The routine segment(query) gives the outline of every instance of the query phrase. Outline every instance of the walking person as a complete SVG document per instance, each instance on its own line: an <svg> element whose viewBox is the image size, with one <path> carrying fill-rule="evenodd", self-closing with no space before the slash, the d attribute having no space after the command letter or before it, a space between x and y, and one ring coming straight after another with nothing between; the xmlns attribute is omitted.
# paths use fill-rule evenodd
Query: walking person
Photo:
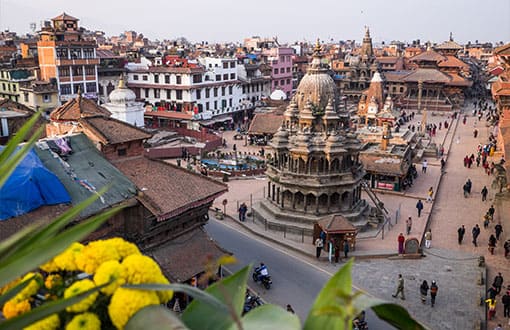
<svg viewBox="0 0 510 330"><path fill-rule="evenodd" d="M504 317L506 317L510 318L510 293L508 290L505 295L502 298L502 303L504 307Z"/></svg>
<svg viewBox="0 0 510 330"><path fill-rule="evenodd" d="M482 201L486 201L487 196L488 192L488 190L486 186L484 186L481 191L482 199Z"/></svg>
<svg viewBox="0 0 510 330"><path fill-rule="evenodd" d="M420 292L421 300L423 304L426 304L426 298L428 293L429 287L429 286L426 280L424 280L421 285L420 288Z"/></svg>
<svg viewBox="0 0 510 330"><path fill-rule="evenodd" d="M343 245L344 257L347 258L348 258L348 253L350 250L349 244L347 240L345 239L344 238Z"/></svg>
<svg viewBox="0 0 510 330"><path fill-rule="evenodd" d="M243 202L240 206L238 210L239 214L239 220L242 222L244 222L246 217L247 209L247 205Z"/></svg>
<svg viewBox="0 0 510 330"><path fill-rule="evenodd" d="M436 281L433 280L430 287L431 305L431 307L434 307L437 294L438 290L438 287Z"/></svg>
<svg viewBox="0 0 510 330"><path fill-rule="evenodd" d="M433 192L433 187L430 187L427 193L427 200L425 201L432 203L433 199L433 195L434 191Z"/></svg>
<svg viewBox="0 0 510 330"><path fill-rule="evenodd" d="M472 232L472 236L473 240L472 243L473 243L476 248L477 246L477 239L479 235L481 230L480 229L478 224L477 224L473 227Z"/></svg>
<svg viewBox="0 0 510 330"><path fill-rule="evenodd" d="M501 290L504 280L501 273L499 272L497 276L496 275L493 282L493 286L496 290L496 294L498 294L502 291Z"/></svg>
<svg viewBox="0 0 510 330"><path fill-rule="evenodd" d="M424 159L422 163L422 173L426 173L428 165L428 163L426 159Z"/></svg>
<svg viewBox="0 0 510 330"><path fill-rule="evenodd" d="M506 240L504 244L504 250L505 254L504 255L506 259L510 253L510 240Z"/></svg>
<svg viewBox="0 0 510 330"><path fill-rule="evenodd" d="M420 198L417 203L416 206L418 214L418 217L422 216L421 215L421 211L422 211L424 207L422 202Z"/></svg>
<svg viewBox="0 0 510 330"><path fill-rule="evenodd" d="M492 204L488 211L488 213L490 217L491 221L493 220L495 212L495 209L493 205Z"/></svg>
<svg viewBox="0 0 510 330"><path fill-rule="evenodd" d="M391 296L395 297L394 298L398 297L399 293L401 294L401 299L404 300L405 300L404 287L404 280L401 273L400 275L399 273L398 277L397 290L395 294Z"/></svg>
<svg viewBox="0 0 510 330"><path fill-rule="evenodd" d="M425 246L428 250L429 248L430 250L432 237L431 230L431 229L429 229L425 234L424 236L425 240Z"/></svg>
<svg viewBox="0 0 510 330"><path fill-rule="evenodd" d="M495 227L494 230L495 228L496 239L499 241L501 233L503 232L503 228L502 227L501 222L498 222L498 225L497 223Z"/></svg>
<svg viewBox="0 0 510 330"><path fill-rule="evenodd" d="M463 240L463 238L465 234L465 228L463 224L462 226L458 228L457 233L458 231L458 244L461 245Z"/></svg>
<svg viewBox="0 0 510 330"><path fill-rule="evenodd" d="M413 218L409 217L408 218L406 221L406 231L407 235L410 235L411 230L412 226L412 219Z"/></svg>
<svg viewBox="0 0 510 330"><path fill-rule="evenodd" d="M490 298L485 300L488 306L488 320L492 320L495 317L496 313L496 300Z"/></svg>
<svg viewBox="0 0 510 330"><path fill-rule="evenodd" d="M321 255L322 250L324 245L322 240L319 236L315 241L316 251L316 258L319 259Z"/></svg>
<svg viewBox="0 0 510 330"><path fill-rule="evenodd" d="M295 314L295 312L290 304L287 304L286 308L287 312L294 314Z"/></svg>
<svg viewBox="0 0 510 330"><path fill-rule="evenodd" d="M496 238L492 233L489 239L488 248L489 252L490 250L491 255L494 255L494 250L496 246L496 242L497 242Z"/></svg>
<svg viewBox="0 0 510 330"><path fill-rule="evenodd" d="M398 252L399 254L403 254L404 252L404 248L405 238L403 234L404 233L400 233L397 239L398 243Z"/></svg>

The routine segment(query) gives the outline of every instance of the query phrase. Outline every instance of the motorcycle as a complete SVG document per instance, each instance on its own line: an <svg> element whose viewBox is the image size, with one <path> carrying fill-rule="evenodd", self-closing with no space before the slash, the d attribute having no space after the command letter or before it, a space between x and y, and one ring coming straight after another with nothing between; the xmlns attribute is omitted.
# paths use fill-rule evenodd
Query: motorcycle
<svg viewBox="0 0 510 330"><path fill-rule="evenodd" d="M243 315L247 313L253 309L264 304L264 303L260 298L258 295L253 295L248 292L246 294L243 310Z"/></svg>
<svg viewBox="0 0 510 330"><path fill-rule="evenodd" d="M268 290L270 289L272 283L271 276L269 275L261 275L260 272L260 267L256 267L252 275L252 280L253 278L254 282L258 282L260 280L264 287Z"/></svg>

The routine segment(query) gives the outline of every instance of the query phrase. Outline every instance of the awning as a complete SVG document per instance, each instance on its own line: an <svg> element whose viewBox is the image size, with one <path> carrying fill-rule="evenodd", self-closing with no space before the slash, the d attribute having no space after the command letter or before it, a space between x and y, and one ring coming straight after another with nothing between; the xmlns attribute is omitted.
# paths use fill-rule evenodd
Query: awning
<svg viewBox="0 0 510 330"><path fill-rule="evenodd" d="M204 126L213 125L211 124L218 123L228 121L230 122L233 121L232 117L228 115L227 116L223 115L225 116L221 116L215 117L209 120L206 120L200 121L200 124Z"/></svg>
<svg viewBox="0 0 510 330"><path fill-rule="evenodd" d="M206 270L206 264L215 263L217 259L224 255L233 254L218 246L207 234L203 229L199 227L190 231L151 251L149 253L158 263L167 278L172 282L185 282L194 276L203 272Z"/></svg>

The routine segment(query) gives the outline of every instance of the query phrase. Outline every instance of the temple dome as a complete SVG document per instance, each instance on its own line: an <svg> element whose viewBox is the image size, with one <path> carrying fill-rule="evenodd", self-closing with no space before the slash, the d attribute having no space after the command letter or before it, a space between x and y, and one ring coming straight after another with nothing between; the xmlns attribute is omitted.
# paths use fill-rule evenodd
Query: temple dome
<svg viewBox="0 0 510 330"><path fill-rule="evenodd" d="M124 81L125 80L121 79L117 88L112 91L109 95L110 102L113 103L120 104L124 104L128 103L135 102L136 96L134 92L125 86Z"/></svg>
<svg viewBox="0 0 510 330"><path fill-rule="evenodd" d="M327 105L329 100L333 99L333 106L336 111L337 103L337 88L334 81L328 72L327 66L321 62L322 56L320 46L317 44L312 62L306 73L300 82L296 91L296 101L300 113L304 109L306 104L310 102L313 108L319 110L324 110Z"/></svg>

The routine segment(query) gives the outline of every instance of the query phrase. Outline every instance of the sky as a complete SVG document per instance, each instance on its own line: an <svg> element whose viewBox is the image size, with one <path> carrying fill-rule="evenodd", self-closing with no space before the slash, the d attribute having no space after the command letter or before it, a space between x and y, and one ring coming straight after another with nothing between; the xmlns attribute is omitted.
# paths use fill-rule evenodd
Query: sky
<svg viewBox="0 0 510 330"><path fill-rule="evenodd" d="M510 42L510 0L429 0L425 1L407 0L315 0L311 1L293 0L262 0L246 1L224 0L200 0L188 1L156 0L147 1L133 0L0 0L0 29L24 33L30 32L30 23L36 23L39 30L41 21L48 20L64 12L80 19L79 25L91 30L102 30L109 36L117 35L128 30L134 30L153 40L174 39L182 36L193 42L207 41L212 42L239 42L251 36L272 37L277 36L280 43L292 43L296 41L312 41L318 38L325 41L354 40L360 42L364 34L364 27L369 26L374 43L396 41L411 42L419 38L421 42L442 42L448 39L451 31L456 42L463 43L479 41L500 42Z"/></svg>

